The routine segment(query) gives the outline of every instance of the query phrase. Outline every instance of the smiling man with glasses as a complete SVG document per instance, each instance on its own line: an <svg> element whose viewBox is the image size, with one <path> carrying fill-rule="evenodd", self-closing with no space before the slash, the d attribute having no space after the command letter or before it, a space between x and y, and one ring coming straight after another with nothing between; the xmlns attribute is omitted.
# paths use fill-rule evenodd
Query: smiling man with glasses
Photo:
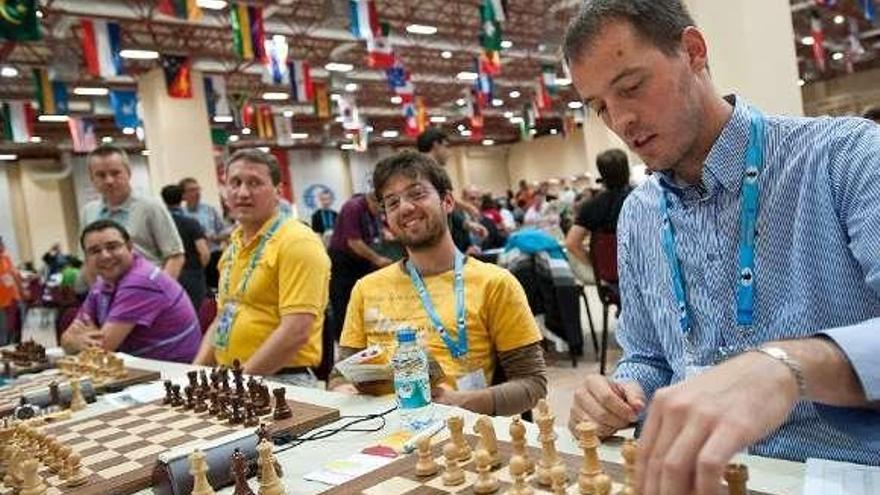
<svg viewBox="0 0 880 495"><path fill-rule="evenodd" d="M196 354L201 336L199 324L194 308L180 285L158 267L148 261L134 249L133 243L126 229L112 220L102 219L87 225L81 234L81 244L88 268L99 277L92 287L77 317L62 335L62 346L69 352L76 352L92 346L152 359L181 362L190 362Z"/></svg>

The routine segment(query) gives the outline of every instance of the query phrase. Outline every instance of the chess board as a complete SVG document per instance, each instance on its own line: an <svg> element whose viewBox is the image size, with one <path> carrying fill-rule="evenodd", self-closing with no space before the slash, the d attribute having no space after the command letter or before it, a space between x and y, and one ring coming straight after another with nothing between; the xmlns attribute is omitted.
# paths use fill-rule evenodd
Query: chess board
<svg viewBox="0 0 880 495"><path fill-rule="evenodd" d="M239 438L254 430L240 425L230 425L211 416L168 406L157 401L150 403L126 408L84 419L44 428L43 432L52 436L81 456L83 473L88 477L87 484L74 488L66 488L57 474L52 473L42 464L39 472L49 488L46 495L126 495L151 486L151 475L159 455L171 448L203 448L208 442L221 441L226 437ZM338 410L287 400L294 417L275 422L270 415L261 419L272 435L287 433L299 434L337 420L339 416ZM13 495L11 488L0 483L0 495Z"/></svg>
<svg viewBox="0 0 880 495"><path fill-rule="evenodd" d="M53 366L45 355L45 349L32 341L28 341L23 343L18 344L13 347L9 346L0 350L0 371L5 377L12 378L27 374L43 371ZM41 355L37 359L36 354L26 357L32 353L27 350L29 349Z"/></svg>
<svg viewBox="0 0 880 495"><path fill-rule="evenodd" d="M42 407L48 404L49 383L55 381L62 386L70 381L70 378L57 369L52 369L35 374L20 377L0 388L0 418L12 414L23 396L28 398L31 403ZM103 381L94 381L87 377L80 379L85 396L121 390L134 384L147 383L158 380L162 377L159 372L130 368L125 368L126 375L118 378L109 378Z"/></svg>
<svg viewBox="0 0 880 495"><path fill-rule="evenodd" d="M467 463L461 464L465 474L465 483L455 486L444 486L442 481L443 463L442 448L446 441L432 446L432 452L441 469L435 475L420 477L415 474L415 465L418 458L416 453L409 454L377 470L326 491L321 495L474 495L473 487L478 475L474 463L474 455ZM504 494L513 484L508 468L513 446L509 443L499 440L498 447L502 460L502 466L494 471L498 478L500 487L496 494ZM566 495L581 495L577 484L578 472L583 463L582 457L564 453L559 453L566 464L569 482L566 487ZM603 470L612 480L612 488L610 493L615 494L624 487L624 465L614 462L602 461ZM552 495L551 487L538 484L536 475L527 476L528 483L534 490L534 495ZM530 458L537 463L541 457L541 448L529 447ZM478 444L478 437L467 435L468 442L474 449ZM719 485L719 495L727 494L727 486ZM750 490L750 495L772 495L767 493Z"/></svg>

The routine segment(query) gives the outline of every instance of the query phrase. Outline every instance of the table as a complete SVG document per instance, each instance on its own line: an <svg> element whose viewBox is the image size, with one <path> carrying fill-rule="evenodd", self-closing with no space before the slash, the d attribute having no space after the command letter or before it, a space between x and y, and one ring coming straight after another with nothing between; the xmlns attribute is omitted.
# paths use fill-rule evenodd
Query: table
<svg viewBox="0 0 880 495"><path fill-rule="evenodd" d="M284 482L290 495L313 495L329 489L328 485L302 480L303 475L319 469L329 461L345 458L367 447L375 445L400 427L398 414L394 411L386 417L386 428L376 433L352 433L344 432L316 442L308 442L280 453L277 457L284 470ZM756 456L743 455L736 460L749 466L750 488L781 495L802 495L805 464ZM395 404L391 397L354 396L321 390L287 386L287 398L337 408L342 415L364 415L384 411ZM186 371L199 368L190 365L153 361L120 354L126 365L143 369L159 371L164 379L184 381ZM84 417L119 407L119 399L127 393L105 396L85 410L75 414L73 419ZM560 424L557 428L557 447L560 451L575 454L582 453L573 437L564 426ZM458 414L464 417L466 431L470 431L479 415L460 409L436 404L438 415ZM622 462L619 447L621 441L604 443L599 450L601 459ZM508 418L491 418L496 427L496 434L500 440L509 440ZM531 445L537 445L537 426L526 422L527 438ZM221 495L232 494L231 487L216 492ZM150 495L152 490L143 490L137 495ZM442 440L446 435L445 430L436 437ZM621 436L631 436L631 431L624 431ZM153 387L162 387L159 382Z"/></svg>

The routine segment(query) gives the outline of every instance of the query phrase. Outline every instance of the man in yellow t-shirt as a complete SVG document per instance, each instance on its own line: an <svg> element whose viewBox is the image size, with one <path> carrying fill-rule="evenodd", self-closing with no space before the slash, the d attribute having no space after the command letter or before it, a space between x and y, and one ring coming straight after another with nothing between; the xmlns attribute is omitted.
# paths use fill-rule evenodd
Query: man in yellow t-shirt
<svg viewBox="0 0 880 495"><path fill-rule="evenodd" d="M319 366L321 358L321 335L328 296L330 262L322 242L308 227L281 214L278 210L280 171L273 156L258 150L239 150L227 161L226 176L227 199L232 215L240 223L219 263L220 276L217 317L205 335L194 363L205 365L230 365L236 360L240 361L246 374L275 375L273 379L300 385L314 385L314 377L310 369Z"/></svg>
<svg viewBox="0 0 880 495"><path fill-rule="evenodd" d="M379 345L391 356L396 346L396 331L403 326L415 328L429 357L438 363L445 376L442 384L433 391L435 402L459 406L483 414L512 415L531 409L546 393L546 369L540 344L542 338L529 308L524 291L515 278L506 270L463 255L455 248L446 220L455 205L450 180L444 169L428 156L406 151L381 161L376 167L373 178L376 196L384 208L389 229L406 248L408 258L364 277L354 286L340 342L343 358L372 345ZM356 387L335 374L330 387L341 391L356 391ZM506 382L490 387L499 364L507 378Z"/></svg>

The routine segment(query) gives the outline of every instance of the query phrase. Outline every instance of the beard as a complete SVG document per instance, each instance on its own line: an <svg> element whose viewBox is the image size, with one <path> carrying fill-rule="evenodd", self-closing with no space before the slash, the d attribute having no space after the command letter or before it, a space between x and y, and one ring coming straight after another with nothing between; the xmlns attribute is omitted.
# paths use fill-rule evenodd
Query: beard
<svg viewBox="0 0 880 495"><path fill-rule="evenodd" d="M411 235L406 233L405 229L401 229L396 236L399 242L408 249L418 251L433 247L440 243L445 233L446 227L445 221L439 221L438 219L429 217L425 221L426 225L424 231Z"/></svg>

